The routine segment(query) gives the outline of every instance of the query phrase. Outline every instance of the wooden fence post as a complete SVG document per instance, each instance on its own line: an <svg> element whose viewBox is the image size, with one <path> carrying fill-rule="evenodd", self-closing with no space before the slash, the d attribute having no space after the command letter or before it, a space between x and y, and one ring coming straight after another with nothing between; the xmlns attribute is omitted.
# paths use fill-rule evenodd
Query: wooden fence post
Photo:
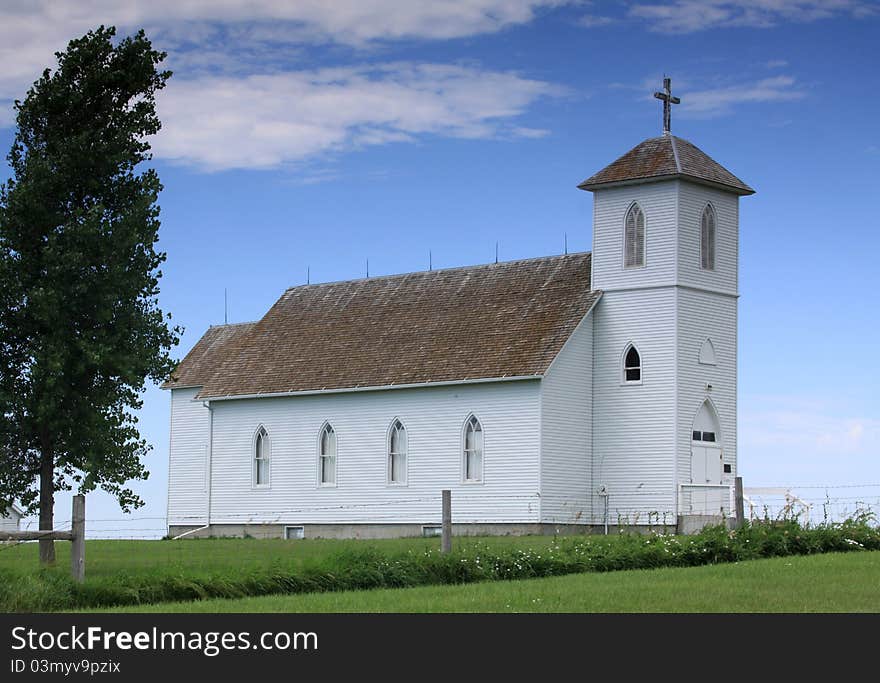
<svg viewBox="0 0 880 683"><path fill-rule="evenodd" d="M735 504L736 524L736 528L742 527L744 523L744 512L743 489L743 484L742 477L738 476L735 479Z"/></svg>
<svg viewBox="0 0 880 683"><path fill-rule="evenodd" d="M451 552L452 546L452 527L451 504L451 490L442 490L442 526L441 553L447 553Z"/></svg>
<svg viewBox="0 0 880 683"><path fill-rule="evenodd" d="M72 579L80 583L84 581L85 564L85 496L81 494L73 497L72 513L71 564Z"/></svg>

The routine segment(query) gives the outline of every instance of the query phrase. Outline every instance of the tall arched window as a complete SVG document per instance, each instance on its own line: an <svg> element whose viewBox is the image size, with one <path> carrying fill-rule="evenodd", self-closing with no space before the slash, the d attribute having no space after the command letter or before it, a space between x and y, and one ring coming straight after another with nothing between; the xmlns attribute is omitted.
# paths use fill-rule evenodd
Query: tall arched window
<svg viewBox="0 0 880 683"><path fill-rule="evenodd" d="M645 218L644 213L638 204L634 203L630 207L625 217L624 264L626 268L643 267L645 263Z"/></svg>
<svg viewBox="0 0 880 683"><path fill-rule="evenodd" d="M406 429L400 420L395 420L392 426L389 434L388 453L388 481L392 484L405 484L407 479L407 462L408 442Z"/></svg>
<svg viewBox="0 0 880 683"><path fill-rule="evenodd" d="M268 486L270 482L271 452L270 440L266 429L261 425L257 431L254 441L253 474L253 481L255 486Z"/></svg>
<svg viewBox="0 0 880 683"><path fill-rule="evenodd" d="M637 383L641 382L641 361L639 352L634 345L629 345L624 354L623 373L624 382L629 383Z"/></svg>
<svg viewBox="0 0 880 683"><path fill-rule="evenodd" d="M701 222L701 238L700 242L701 250L701 268L707 270L714 270L715 266L715 249L716 219L715 212L712 206L707 204L703 212Z"/></svg>
<svg viewBox="0 0 880 683"><path fill-rule="evenodd" d="M333 428L330 424L326 424L321 431L319 439L319 484L323 486L334 486L336 483L336 470L337 440L335 432Z"/></svg>
<svg viewBox="0 0 880 683"><path fill-rule="evenodd" d="M473 483L482 482L483 476L483 430L477 417L472 415L468 419L465 426L463 449L463 481Z"/></svg>

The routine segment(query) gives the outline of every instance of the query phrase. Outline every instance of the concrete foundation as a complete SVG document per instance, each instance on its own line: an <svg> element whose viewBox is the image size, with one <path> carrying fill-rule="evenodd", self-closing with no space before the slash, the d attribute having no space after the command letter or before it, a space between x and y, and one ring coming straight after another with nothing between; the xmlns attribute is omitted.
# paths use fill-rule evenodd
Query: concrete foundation
<svg viewBox="0 0 880 683"><path fill-rule="evenodd" d="M264 539L271 538L285 538L285 527L302 527L302 538L357 539L376 539L426 536L425 527L439 531L439 524L435 523L420 524L304 524L300 525L260 524L247 525L237 524L213 524L205 528L194 526L169 526L169 534L172 538L191 531L185 538L233 537L238 538L247 537ZM588 535L605 533L602 525L529 523L496 523L492 524L453 524L453 536L512 536L535 535ZM625 532L646 533L675 533L675 526L651 525L625 526L609 526L609 535Z"/></svg>
<svg viewBox="0 0 880 683"><path fill-rule="evenodd" d="M719 515L680 515L678 520L677 533L687 535L699 533L705 526L712 526L724 523L727 527L731 529L735 527L735 518L731 518Z"/></svg>

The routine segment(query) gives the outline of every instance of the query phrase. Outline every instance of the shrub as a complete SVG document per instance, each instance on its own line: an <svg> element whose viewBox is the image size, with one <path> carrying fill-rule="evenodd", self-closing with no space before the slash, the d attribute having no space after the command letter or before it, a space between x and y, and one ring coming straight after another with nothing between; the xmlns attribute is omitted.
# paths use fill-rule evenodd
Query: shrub
<svg viewBox="0 0 880 683"><path fill-rule="evenodd" d="M385 553L374 547L359 548L334 554L294 572L278 569L200 576L159 574L151 575L100 577L78 584L58 572L46 571L26 575L0 570L0 610L7 612L71 610L189 600L330 591L404 587L543 577L574 573L693 566L791 555L872 550L880 550L880 531L871 515L861 514L842 523L802 527L796 520L751 522L732 532L722 525L708 527L694 536L677 536L660 533L558 538L542 550L502 549L478 543L444 556L438 550Z"/></svg>

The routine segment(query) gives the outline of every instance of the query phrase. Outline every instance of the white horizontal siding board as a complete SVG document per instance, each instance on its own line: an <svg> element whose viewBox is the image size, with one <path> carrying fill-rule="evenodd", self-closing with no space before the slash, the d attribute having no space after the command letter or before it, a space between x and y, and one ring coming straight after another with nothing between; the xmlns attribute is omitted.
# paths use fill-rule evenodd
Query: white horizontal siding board
<svg viewBox="0 0 880 683"><path fill-rule="evenodd" d="M676 225L678 182L674 180L604 189L594 192L594 210L592 272L592 286L597 289L610 290L626 287L672 284L675 276L674 263L674 252L676 244ZM645 268L624 268L623 252L624 226L626 213L634 201L638 202L645 215Z"/></svg>
<svg viewBox="0 0 880 683"><path fill-rule="evenodd" d="M679 283L687 285L733 293L737 292L738 252L738 196L728 192L688 182L681 182L679 193ZM715 266L713 270L701 269L701 223L703 211L709 203L714 208L716 217Z"/></svg>
<svg viewBox="0 0 880 683"><path fill-rule="evenodd" d="M737 297L680 288L678 294L679 325L678 338L679 423L676 431L678 459L679 482L690 483L691 469L691 438L693 421L698 409L706 399L710 399L718 415L721 431L721 442L725 464L731 465L730 479L736 476L737 438ZM699 363L699 349L706 338L711 339L716 355L716 365L708 365Z"/></svg>
<svg viewBox="0 0 880 683"><path fill-rule="evenodd" d="M0 531L7 532L14 532L19 530L20 522L20 515L14 509L10 508L4 511L0 510Z"/></svg>
<svg viewBox="0 0 880 683"><path fill-rule="evenodd" d="M675 495L675 451L674 440L675 418L675 287L664 287L650 290L606 292L594 310L593 411L593 483L595 487L606 485L609 495L609 523L646 523L648 518L673 521ZM622 355L629 342L635 344L641 356L642 383L631 385L623 383ZM602 524L604 500L599 496L593 496L593 522Z"/></svg>
<svg viewBox="0 0 880 683"><path fill-rule="evenodd" d="M168 525L201 525L207 523L207 457L209 412L202 401L194 400L199 388L171 389L171 422L169 456Z"/></svg>
<svg viewBox="0 0 880 683"><path fill-rule="evenodd" d="M541 392L541 521L550 524L585 524L591 522L592 460L592 393L593 325L592 313L587 315L572 334L554 360L542 381Z"/></svg>
<svg viewBox="0 0 880 683"><path fill-rule="evenodd" d="M225 401L213 403L211 524L258 523L304 524L315 523L431 523L440 521L440 490L452 489L454 523L501 522L538 522L539 380L369 392ZM485 434L483 484L462 484L462 428L471 412L479 417ZM407 486L387 484L387 430L396 417L406 426L408 441ZM320 428L329 421L337 435L337 487L318 487L317 441ZM267 429L272 443L271 484L267 489L252 487L252 438L259 424Z"/></svg>

